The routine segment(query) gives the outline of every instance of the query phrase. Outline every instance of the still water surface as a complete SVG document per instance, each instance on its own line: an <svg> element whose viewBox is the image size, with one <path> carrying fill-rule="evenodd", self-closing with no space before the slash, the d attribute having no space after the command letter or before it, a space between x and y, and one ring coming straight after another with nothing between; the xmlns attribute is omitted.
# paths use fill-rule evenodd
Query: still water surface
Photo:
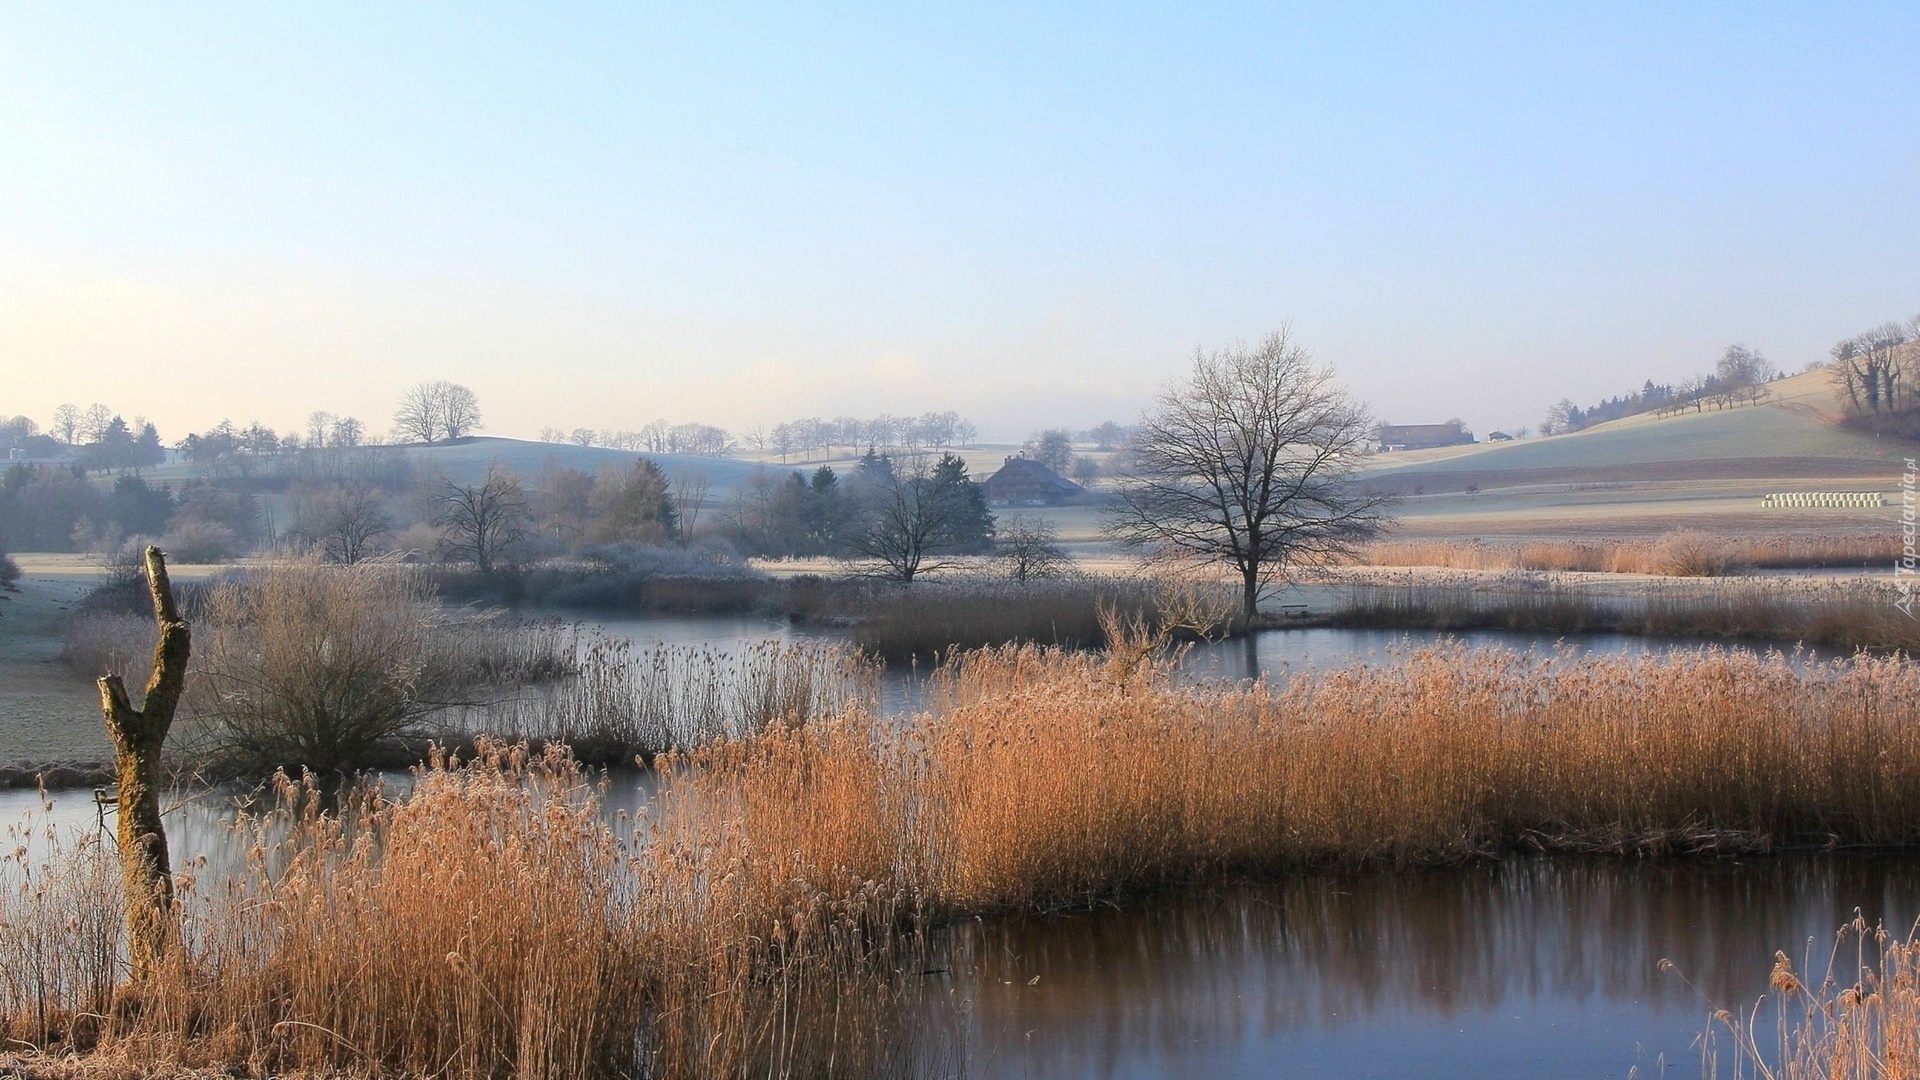
<svg viewBox="0 0 1920 1080"><path fill-rule="evenodd" d="M1793 856L1740 862L1538 858L1443 870L1308 874L1282 884L1241 886L1059 918L1015 918L965 924L953 934L951 968L920 1023L927 1036L958 1044L969 1075L1048 1078L1303 1077L1579 1078L1624 1076L1637 1064L1642 1075L1699 1076L1701 1055L1694 1042L1716 1007L1748 1011L1766 987L1776 949L1819 980L1833 955L1835 930L1860 913L1904 934L1920 911L1920 861L1910 857ZM1851 984L1856 957L1850 945L1834 971Z"/></svg>

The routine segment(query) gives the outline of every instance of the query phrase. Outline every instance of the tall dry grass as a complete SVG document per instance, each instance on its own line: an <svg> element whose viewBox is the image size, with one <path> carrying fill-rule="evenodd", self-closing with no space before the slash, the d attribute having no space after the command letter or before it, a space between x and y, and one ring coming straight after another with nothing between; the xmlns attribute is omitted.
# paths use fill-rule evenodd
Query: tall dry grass
<svg viewBox="0 0 1920 1080"><path fill-rule="evenodd" d="M1767 989L1755 1005L1715 1010L1701 1040L1703 1075L1737 1080L1909 1080L1920 1073L1920 931L1903 940L1858 917L1837 933L1818 984L1809 983L1785 952L1777 953Z"/></svg>
<svg viewBox="0 0 1920 1080"><path fill-rule="evenodd" d="M1543 656L1445 646L1271 686L1181 686L1165 662L1020 647L971 653L941 670L933 711L903 722L861 708L700 746L659 760L657 801L637 820L605 824L594 785L564 753L490 750L481 761L429 766L407 796L322 815L310 789L288 786L280 815L252 825L256 853L248 872L226 888L183 889L185 950L163 983L101 1033L103 1052L271 1072L313 1068L430 1076L678 1076L901 1075L911 1070L902 1018L919 982L908 976L930 926L979 913L1073 905L1223 873L1270 874L1319 863L1445 863L1517 851L1762 852L1794 845L1920 846L1920 668L1897 658L1812 662L1717 651L1650 657ZM0 1014L34 1016L34 992L9 986Z"/></svg>
<svg viewBox="0 0 1920 1080"><path fill-rule="evenodd" d="M0 835L6 849L0 852L0 1047L45 1047L71 1039L76 1032L90 1039L95 1017L107 1012L122 969L118 948L121 934L118 861L100 833L69 836L61 834L43 816L51 808L42 801L42 813L7 823Z"/></svg>
<svg viewBox="0 0 1920 1080"><path fill-rule="evenodd" d="M1720 576L1752 569L1887 568L1900 558L1902 541L1897 531L1868 534L1793 534L1769 536L1728 536L1697 530L1674 530L1650 540L1546 540L1506 544L1439 540L1384 541L1368 546L1360 561L1365 566L1420 566L1482 571L1497 570L1624 573L1672 576Z"/></svg>
<svg viewBox="0 0 1920 1080"><path fill-rule="evenodd" d="M1708 583L1651 582L1609 587L1554 576L1514 575L1495 579L1451 578L1362 582L1347 586L1330 617L1338 625L1451 630L1495 629L1549 633L1607 632L1705 638L1748 638L1853 649L1920 651L1920 623L1896 604L1901 594L1886 581L1765 579Z"/></svg>
<svg viewBox="0 0 1920 1080"><path fill-rule="evenodd" d="M582 644L573 673L470 711L462 722L467 728L516 741L566 744L587 762L628 762L715 739L739 738L776 726L793 726L854 708L877 706L880 668L845 645L828 642L758 642L738 651L691 645L640 646L628 639L593 635Z"/></svg>

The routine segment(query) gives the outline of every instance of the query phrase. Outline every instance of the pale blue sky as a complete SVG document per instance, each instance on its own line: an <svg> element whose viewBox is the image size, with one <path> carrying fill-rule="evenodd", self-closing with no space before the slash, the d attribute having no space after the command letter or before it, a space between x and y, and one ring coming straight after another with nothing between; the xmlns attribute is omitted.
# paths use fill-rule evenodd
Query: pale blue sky
<svg viewBox="0 0 1920 1080"><path fill-rule="evenodd" d="M1534 423L1563 394L1582 401L1708 368L1724 344L1743 341L1796 370L1841 335L1920 311L1920 3L1868 5L1038 6L947 8L738 8L45 4L0 10L0 411L45 416L65 399L151 414L170 437L228 416L294 427L313 408L358 414L382 428L403 386L450 377L479 393L491 433L530 436L542 426L638 427L655 417L742 426L796 415L960 408L993 436L1132 415L1197 346L1257 338L1283 321L1385 419L1408 423L1461 415L1481 430ZM135 370L171 364L167 385L138 401Z"/></svg>

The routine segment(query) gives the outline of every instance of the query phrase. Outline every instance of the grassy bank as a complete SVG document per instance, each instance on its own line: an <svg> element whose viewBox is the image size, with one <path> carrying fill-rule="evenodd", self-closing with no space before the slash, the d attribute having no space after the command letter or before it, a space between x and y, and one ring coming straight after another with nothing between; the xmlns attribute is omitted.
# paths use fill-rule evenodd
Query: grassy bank
<svg viewBox="0 0 1920 1080"><path fill-rule="evenodd" d="M1513 576L1504 578L1379 581L1346 586L1329 618L1335 626L1452 630L1497 629L1554 634L1604 632L1702 638L1740 638L1845 648L1920 651L1920 621L1898 606L1899 592L1883 583L1863 581L1803 581L1772 579L1703 583L1655 582L1606 586L1545 576Z"/></svg>
<svg viewBox="0 0 1920 1080"><path fill-rule="evenodd" d="M900 722L855 706L837 717L709 743L661 761L658 799L640 824L605 825L592 782L566 757L493 753L477 763L436 763L404 801L377 801L339 819L317 815L311 793L289 786L283 813L255 824L259 855L235 885L185 893L189 932L175 966L132 1007L108 1008L117 924L113 876L86 846L40 866L6 862L0 921L32 931L0 936L0 1008L17 1040L135 1060L275 1071L326 1069L406 1075L697 1076L800 1073L905 1074L907 987L890 973L924 946L923 929L976 913L1069 906L1224 874L1271 875L1318 863L1447 863L1510 852L1757 853L1798 845L1920 846L1920 671L1907 662L1866 658L1801 666L1742 653L1574 659L1447 647L1270 687L1177 687L1164 665L1028 649L975 653L941 670L930 714Z"/></svg>
<svg viewBox="0 0 1920 1080"><path fill-rule="evenodd" d="M279 595L274 618L255 611L236 618L218 605L209 607L201 647L189 662L189 683L171 753L181 773L207 779L263 777L277 765L326 769L310 751L331 751L334 768L408 768L433 745L468 750L484 735L533 745L565 744L583 765L621 765L715 738L739 738L773 724L800 723L876 700L879 669L842 644L766 642L736 653L704 646L636 646L628 639L604 637L559 620L451 612L400 591L361 592L356 602L329 588L333 617L320 626L299 618L313 605ZM151 618L94 612L69 621L65 656L77 670L126 672L146 664L155 632ZM21 786L78 779L99 783L97 772L55 769L20 777ZM321 570L329 585L344 579L334 570ZM378 580L366 584L385 591L397 583Z"/></svg>

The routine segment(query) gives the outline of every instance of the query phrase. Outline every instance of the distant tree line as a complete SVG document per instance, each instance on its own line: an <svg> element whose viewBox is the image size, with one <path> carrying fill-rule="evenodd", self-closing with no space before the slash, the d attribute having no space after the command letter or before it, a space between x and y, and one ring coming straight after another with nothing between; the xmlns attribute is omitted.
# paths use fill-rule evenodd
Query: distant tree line
<svg viewBox="0 0 1920 1080"><path fill-rule="evenodd" d="M1569 398L1552 405L1540 429L1542 435L1562 434L1649 411L1663 416L1688 410L1702 411L1760 402L1772 393L1766 384L1780 376L1775 366L1758 352L1737 344L1726 347L1711 373L1695 376L1676 384L1656 384L1649 378L1639 390L1585 407L1576 406Z"/></svg>
<svg viewBox="0 0 1920 1080"><path fill-rule="evenodd" d="M263 539L263 519L255 496L210 478L196 478L173 485L150 484L144 477L129 472L116 477L108 488L86 480L78 468L15 463L0 474L0 547L13 550L114 552L136 537L164 538L164 546L184 562L224 561Z"/></svg>
<svg viewBox="0 0 1920 1080"><path fill-rule="evenodd" d="M807 472L763 469L738 489L715 523L720 536L742 554L769 557L829 557L870 560L879 574L906 582L949 565L953 556L984 554L994 549L995 523L981 487L973 481L963 460L952 452L900 462L871 448L845 477L826 464Z"/></svg>
<svg viewBox="0 0 1920 1080"><path fill-rule="evenodd" d="M726 429L702 423L671 424L664 420L657 420L638 430L596 430L582 427L567 431L549 427L540 432L541 441L553 443L564 443L662 455L726 456L736 448L733 438Z"/></svg>
<svg viewBox="0 0 1920 1080"><path fill-rule="evenodd" d="M71 403L59 406L46 430L25 414L0 418L0 449L17 450L29 458L65 458L84 472L134 471L163 462L166 454L156 427L143 417L136 416L131 422L105 404L95 403L83 412Z"/></svg>
<svg viewBox="0 0 1920 1080"><path fill-rule="evenodd" d="M915 455L927 450L943 450L972 444L977 437L977 427L955 411L928 412L918 416L897 416L883 413L866 419L846 415L830 419L810 417L775 424L772 428L750 427L744 437L747 447L755 451L776 454L783 460L796 458L803 460L856 455L866 448L882 454Z"/></svg>
<svg viewBox="0 0 1920 1080"><path fill-rule="evenodd" d="M601 447L660 455L723 456L745 450L758 454L776 454L780 459L805 461L856 455L869 448L883 454L909 455L969 445L977 438L977 428L956 412L946 411L905 418L884 414L870 418L844 416L831 419L808 417L767 426L755 425L736 436L725 428L703 423L673 423L658 419L638 430L542 428L541 441Z"/></svg>

